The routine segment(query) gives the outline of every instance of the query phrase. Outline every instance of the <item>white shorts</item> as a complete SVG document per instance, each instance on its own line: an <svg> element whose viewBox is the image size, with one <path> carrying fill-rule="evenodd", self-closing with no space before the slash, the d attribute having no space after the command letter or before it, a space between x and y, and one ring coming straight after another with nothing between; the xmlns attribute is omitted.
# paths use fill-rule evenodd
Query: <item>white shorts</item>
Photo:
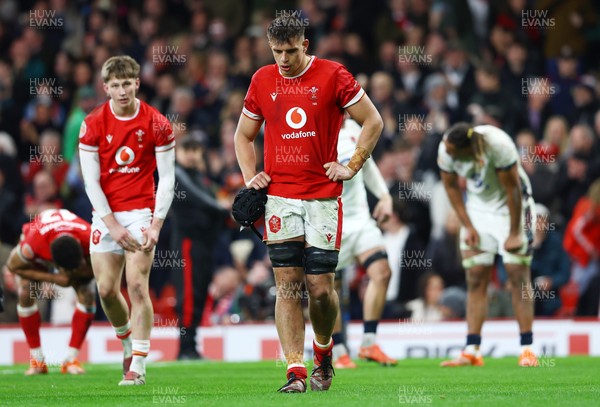
<svg viewBox="0 0 600 407"><path fill-rule="evenodd" d="M142 245L144 239L143 232L150 227L152 219L152 213L149 208L145 208L122 212L113 212L117 222L127 229L132 236ZM100 217L95 212L93 213L90 243L90 253L104 253L109 252L124 255L124 250L110 235L108 229Z"/></svg>
<svg viewBox="0 0 600 407"><path fill-rule="evenodd" d="M477 249L483 252L502 256L504 264L524 264L529 265L532 257L532 247L533 233L535 229L535 205L532 198L523 202L522 208L521 223L523 225L521 239L525 243L519 251L511 253L507 252L504 248L504 244L509 235L510 229L510 217L508 213L501 214L471 210L467 210L468 215L472 223L479 235L480 243ZM464 240L466 236L466 229L463 227L460 232L460 246L461 250L466 250L473 249L465 244Z"/></svg>
<svg viewBox="0 0 600 407"><path fill-rule="evenodd" d="M272 241L285 240L301 236L305 237L305 242L312 246L326 250L339 250L341 242L342 218L342 207L341 198L304 200L268 195L265 211L265 226L264 241Z"/></svg>
<svg viewBox="0 0 600 407"><path fill-rule="evenodd" d="M382 234L374 219L370 218L365 222L357 223L345 221L342 234L342 243L339 255L338 265L336 270L340 270L347 267L355 262L356 257L365 252L378 247L385 247Z"/></svg>

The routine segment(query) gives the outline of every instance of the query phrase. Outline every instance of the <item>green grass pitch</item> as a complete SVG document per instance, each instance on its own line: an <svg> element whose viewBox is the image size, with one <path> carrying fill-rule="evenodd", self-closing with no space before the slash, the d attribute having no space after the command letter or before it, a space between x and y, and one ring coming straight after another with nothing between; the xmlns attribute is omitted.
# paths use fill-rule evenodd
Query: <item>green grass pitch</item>
<svg viewBox="0 0 600 407"><path fill-rule="evenodd" d="M359 368L354 370L337 370L330 392L308 392L304 394L280 394L275 391L285 382L285 367L275 362L239 363L206 362L156 363L148 365L147 385L143 386L118 387L119 369L117 365L86 365L87 374L80 376L60 375L58 367L51 367L48 375L24 378L25 365L0 367L0 406L124 406L131 407L164 405L209 406L356 406L366 407L375 406L419 405L450 406L600 406L600 358L584 357L544 358L539 368L519 368L516 358L486 359L486 367L438 368L440 360L426 359L401 360L398 366L386 368L371 363L359 362Z"/></svg>

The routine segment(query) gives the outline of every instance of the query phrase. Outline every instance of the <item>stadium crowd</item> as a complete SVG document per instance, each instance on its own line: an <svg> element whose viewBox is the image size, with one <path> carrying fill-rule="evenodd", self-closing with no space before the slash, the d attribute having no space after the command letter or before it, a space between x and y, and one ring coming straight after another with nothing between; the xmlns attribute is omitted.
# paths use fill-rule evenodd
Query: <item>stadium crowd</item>
<svg viewBox="0 0 600 407"><path fill-rule="evenodd" d="M600 280L600 52L600 3L589 0L369 0L307 0L291 1L251 0L25 1L5 0L0 6L0 263L4 264L8 249L18 242L21 226L47 208L66 208L90 222L92 208L85 193L77 152L79 128L86 114L106 99L100 75L101 64L112 55L128 54L142 65L139 97L158 109L171 123L180 149L201 151L194 156L177 155L178 166L194 169L204 200L193 201L189 184L178 182L171 212L158 245L151 280L156 314L173 314L173 282L186 266L186 260L171 242L178 225L205 242L201 249L212 252L212 265L204 265L202 273L211 273L202 324L229 324L273 319L276 290L266 248L249 230L241 231L228 215L234 195L243 185L234 150L233 137L247 88L256 69L274 61L265 37L266 28L275 15L295 14L308 24L309 53L343 63L364 87L384 120L384 130L373 156L395 200L393 217L382 226L392 272L384 318L413 318L431 321L465 317L464 275L458 250L459 223L448 202L436 162L438 146L447 127L458 121L492 124L508 131L520 150L522 164L531 179L538 217L532 270L537 316L599 315ZM512 316L505 274L499 264L490 292L492 316ZM350 318L360 320L365 283L364 270L350 270ZM0 321L17 321L9 305ZM6 303L16 296L7 289Z"/></svg>

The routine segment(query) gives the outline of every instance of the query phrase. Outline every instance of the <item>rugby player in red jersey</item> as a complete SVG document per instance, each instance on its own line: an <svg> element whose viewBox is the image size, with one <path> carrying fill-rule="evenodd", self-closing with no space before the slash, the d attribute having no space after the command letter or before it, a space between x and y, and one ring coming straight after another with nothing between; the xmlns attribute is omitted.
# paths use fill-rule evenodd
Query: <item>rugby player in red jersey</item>
<svg viewBox="0 0 600 407"><path fill-rule="evenodd" d="M83 122L79 138L81 166L87 194L94 208L90 246L91 258L102 306L124 348L124 376L119 385L145 385L145 360L150 348L150 337L153 320L153 309L149 294L149 275L159 234L172 201L174 190L174 154L175 138L168 120L154 108L135 97L139 86L140 65L130 56L110 57L104 64L101 73L105 90L110 99L90 113ZM124 267L131 306L131 323L129 308L119 288ZM154 190L154 172L157 168L159 178L156 194Z"/></svg>
<svg viewBox="0 0 600 407"><path fill-rule="evenodd" d="M76 374L85 373L77 358L81 347L95 314L95 289L89 256L90 224L67 210L50 209L40 213L29 223L23 225L20 242L11 252L6 264L6 269L18 276L18 299L17 312L30 349L30 367L24 374L29 375L46 374L49 370L41 347L40 332L41 318L36 300L44 288L37 282L49 282L65 287L72 286L76 292L77 300L72 320L72 333L69 345L67 358L61 366L61 373ZM55 268L59 273L52 273Z"/></svg>
<svg viewBox="0 0 600 407"><path fill-rule="evenodd" d="M247 187L257 189L267 188L268 198L265 210L265 237L274 269L277 291L275 320L283 351L288 364L287 383L280 388L281 392L306 392L307 370L303 362L305 329L301 300L303 282L308 292L310 317L315 335L314 346L314 363L310 383L313 391L329 390L332 378L332 333L338 310L338 298L334 288L334 278L341 238L342 221L341 194L343 181L352 178L370 156L382 129L382 119L365 92L342 64L307 55L308 41L305 37L303 20L285 16L274 19L268 29L267 37L276 63L261 68L253 75L235 135L236 153ZM337 141L345 110L362 126L355 152L347 165L337 163ZM264 171L257 173L254 140L264 122Z"/></svg>

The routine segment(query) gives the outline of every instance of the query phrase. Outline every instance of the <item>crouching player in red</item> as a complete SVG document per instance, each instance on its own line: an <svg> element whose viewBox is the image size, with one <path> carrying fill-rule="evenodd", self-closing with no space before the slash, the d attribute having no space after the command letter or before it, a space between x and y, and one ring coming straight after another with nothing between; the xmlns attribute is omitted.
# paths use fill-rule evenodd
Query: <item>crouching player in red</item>
<svg viewBox="0 0 600 407"><path fill-rule="evenodd" d="M47 374L48 369L41 346L40 335L41 318L36 301L39 282L49 282L65 287L73 287L77 295L77 301L72 321L72 333L68 350L68 356L61 367L61 373L79 374L86 373L77 360L78 354L95 314L95 287L89 254L90 224L69 211L51 209L42 212L31 222L23 226L20 242L12 251L6 264L6 269L18 276L18 299L17 312L30 349L30 368L24 373L28 375ZM56 268L59 273L48 272Z"/></svg>

